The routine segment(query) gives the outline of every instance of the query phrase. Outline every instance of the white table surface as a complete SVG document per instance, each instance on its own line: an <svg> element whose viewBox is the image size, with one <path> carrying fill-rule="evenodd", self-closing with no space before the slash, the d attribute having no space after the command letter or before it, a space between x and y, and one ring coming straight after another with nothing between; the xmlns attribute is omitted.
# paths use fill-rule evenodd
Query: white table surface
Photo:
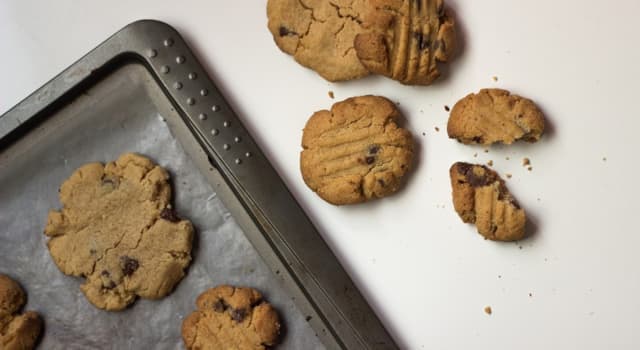
<svg viewBox="0 0 640 350"><path fill-rule="evenodd" d="M567 349L640 348L640 233L636 224L640 191L637 183L640 119L638 106L640 2L632 0L604 1L562 1L452 0L465 44L449 75L431 87L407 87L379 76L346 83L328 83L278 50L266 27L265 1L158 1L4 0L0 2L0 113L4 112L120 28L137 19L156 18L175 26L186 38L389 329L401 347L413 349L539 349L546 348ZM305 186L298 171L301 131L310 114L346 97L378 93L398 102L418 143L418 163L405 188L392 197L368 204L336 208L322 201ZM452 106L460 97L484 87L501 87L534 99L548 116L548 131L540 143L490 148L464 146L447 138L445 105ZM499 243L482 240L473 227L462 223L451 206L448 166L458 160L485 162L492 159L497 172L514 174L506 183L526 210L535 228L534 236L517 243ZM530 157L534 171L529 172L520 164L523 157ZM485 315L483 307L492 306L493 315ZM329 89L335 92L336 100L328 98Z"/></svg>

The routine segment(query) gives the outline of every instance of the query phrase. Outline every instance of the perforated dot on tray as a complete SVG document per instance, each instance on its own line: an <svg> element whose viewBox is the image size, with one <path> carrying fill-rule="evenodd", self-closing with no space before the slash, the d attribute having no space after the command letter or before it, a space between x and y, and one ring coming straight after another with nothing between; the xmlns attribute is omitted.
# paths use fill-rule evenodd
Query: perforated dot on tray
<svg viewBox="0 0 640 350"><path fill-rule="evenodd" d="M149 49L147 52L147 56L151 58L153 58L157 56L157 51L154 49Z"/></svg>
<svg viewBox="0 0 640 350"><path fill-rule="evenodd" d="M178 90L182 89L183 85L181 82L175 82L174 84L174 88Z"/></svg>
<svg viewBox="0 0 640 350"><path fill-rule="evenodd" d="M219 134L219 130L217 129L212 129L211 132L212 135L215 136Z"/></svg>
<svg viewBox="0 0 640 350"><path fill-rule="evenodd" d="M196 102L194 98L190 97L186 100L187 104L192 105L194 105Z"/></svg>
<svg viewBox="0 0 640 350"><path fill-rule="evenodd" d="M191 80L195 80L197 78L197 74L194 72L192 72L188 74L188 78Z"/></svg>
<svg viewBox="0 0 640 350"><path fill-rule="evenodd" d="M241 164L242 162L242 160L238 158L236 158L235 161L236 164Z"/></svg>
<svg viewBox="0 0 640 350"><path fill-rule="evenodd" d="M166 65L165 65L161 67L161 72L165 74L169 73L170 71L170 67Z"/></svg>
<svg viewBox="0 0 640 350"><path fill-rule="evenodd" d="M185 57L183 56L177 56L176 59L176 63L181 64L185 62Z"/></svg>
<svg viewBox="0 0 640 350"><path fill-rule="evenodd" d="M223 148L226 150L229 150L231 148L229 144L223 144Z"/></svg>
<svg viewBox="0 0 640 350"><path fill-rule="evenodd" d="M236 142L237 143L241 142L241 138L237 136L234 138L235 143Z"/></svg>
<svg viewBox="0 0 640 350"><path fill-rule="evenodd" d="M220 111L220 107L217 105L213 105L211 109L213 112L217 112Z"/></svg>
<svg viewBox="0 0 640 350"><path fill-rule="evenodd" d="M203 96L207 96L208 94L208 90L206 89L201 89L200 91L200 95Z"/></svg>
<svg viewBox="0 0 640 350"><path fill-rule="evenodd" d="M230 126L230 122L228 121L224 121L223 124L224 127L228 127Z"/></svg>
<svg viewBox="0 0 640 350"><path fill-rule="evenodd" d="M199 117L200 121L201 119L202 121L207 119L207 115L203 113L200 113L198 117Z"/></svg>
<svg viewBox="0 0 640 350"><path fill-rule="evenodd" d="M163 43L165 47L171 47L174 43L173 39L169 38L165 39Z"/></svg>
<svg viewBox="0 0 640 350"><path fill-rule="evenodd" d="M248 158L252 156L252 153L250 152L246 152L245 154L245 158L246 157Z"/></svg>

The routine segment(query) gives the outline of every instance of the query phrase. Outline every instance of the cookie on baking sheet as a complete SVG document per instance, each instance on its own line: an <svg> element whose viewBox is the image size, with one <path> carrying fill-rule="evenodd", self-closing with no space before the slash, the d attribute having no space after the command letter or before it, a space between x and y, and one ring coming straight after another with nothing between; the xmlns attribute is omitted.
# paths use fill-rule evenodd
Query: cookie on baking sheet
<svg viewBox="0 0 640 350"><path fill-rule="evenodd" d="M0 349L7 350L24 350L33 349L37 342L42 329L42 321L38 314L32 311L28 311L22 314L18 314L19 310L22 308L26 301L26 297L22 288L13 280L6 275L0 274Z"/></svg>
<svg viewBox="0 0 640 350"><path fill-rule="evenodd" d="M222 285L210 289L201 294L196 301L197 309L184 320L182 326L182 336L186 349L237 349L241 350L262 349L267 349L277 344L280 330L280 321L277 313L271 305L262 299L262 295L254 289Z"/></svg>
<svg viewBox="0 0 640 350"><path fill-rule="evenodd" d="M437 63L447 61L452 57L456 44L454 21L444 8L443 0L370 0L368 10L365 14L363 24L365 31L356 35L354 45L357 56L365 67L371 72L387 76L404 84L415 85L429 85L441 75Z"/></svg>
<svg viewBox="0 0 640 350"><path fill-rule="evenodd" d="M121 155L116 161L104 165L100 163L90 163L79 168L61 185L59 197L63 207L61 211L50 211L44 234L50 237L48 245L53 260L62 272L69 275L87 277L80 288L90 302L97 307L106 310L121 310L134 301L137 297L156 299L166 296L182 278L191 258L193 228L190 222L179 218L171 208L171 191L168 172L143 156L129 153Z"/></svg>
<svg viewBox="0 0 640 350"><path fill-rule="evenodd" d="M482 165L476 165L457 161L450 169L454 209L465 223L475 223L479 233L489 240L508 241L518 240L524 237L526 217L525 212L517 203L507 189L503 181L496 172Z"/></svg>
<svg viewBox="0 0 640 350"><path fill-rule="evenodd" d="M386 196L398 190L405 175L411 166L413 155L413 141L410 132L398 126L396 122L401 115L394 103L383 97L369 95L351 98L334 104L330 110L322 110L314 113L308 121L303 131L302 144L303 150L300 156L300 165L303 178L306 184L322 198L332 204L352 204Z"/></svg>
<svg viewBox="0 0 640 350"><path fill-rule="evenodd" d="M498 143L510 144L520 139L530 142L537 142L543 133L545 124L543 115L539 108L530 100L516 95L512 95L509 91L500 89L482 89L477 94L471 93L456 103L451 111L447 126L448 136L466 144L480 144L487 145Z"/></svg>
<svg viewBox="0 0 640 350"><path fill-rule="evenodd" d="M355 36L363 31L360 18L367 4L368 0L268 0L267 5L268 27L278 47L284 52L293 56L298 63L315 71L328 81L341 81L359 78L369 74L368 70L360 63L353 48Z"/></svg>

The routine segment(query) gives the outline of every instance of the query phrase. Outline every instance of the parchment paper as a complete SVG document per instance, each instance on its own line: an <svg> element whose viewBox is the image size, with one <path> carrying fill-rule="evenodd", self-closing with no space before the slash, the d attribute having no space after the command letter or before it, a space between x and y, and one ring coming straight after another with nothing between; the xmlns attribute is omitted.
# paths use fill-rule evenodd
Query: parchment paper
<svg viewBox="0 0 640 350"><path fill-rule="evenodd" d="M283 322L283 341L279 349L319 349L323 348L302 315L273 276L222 203L172 134L163 118L158 115L140 115L133 112L106 118L88 119L57 131L58 135L29 148L8 167L0 167L0 271L18 280L28 293L28 310L35 310L43 316L45 323L44 335L39 349L183 349L180 329L183 318L195 309L195 299L203 291L220 283L256 287L278 310ZM51 260L43 232L48 209L61 207L56 193L60 185L77 167L88 162L115 160L122 152L135 152L147 156L170 171L174 192L174 205L181 216L191 220L196 229L192 263L186 275L172 294L159 301L139 299L129 308L120 312L109 312L97 309L89 303L79 289L82 279L63 275Z"/></svg>

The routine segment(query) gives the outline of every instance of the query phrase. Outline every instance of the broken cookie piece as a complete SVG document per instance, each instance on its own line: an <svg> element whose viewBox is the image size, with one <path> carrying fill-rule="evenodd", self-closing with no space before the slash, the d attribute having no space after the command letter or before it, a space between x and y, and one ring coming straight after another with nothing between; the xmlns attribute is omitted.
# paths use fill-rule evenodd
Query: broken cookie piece
<svg viewBox="0 0 640 350"><path fill-rule="evenodd" d="M518 140L524 140L528 142L535 142L539 140L544 130L545 123L543 114L537 106L530 100L516 95L512 95L509 91L500 89L482 89L477 94L471 93L456 103L451 111L447 127L449 137L457 140L465 144L476 144L489 145L495 143L511 144Z"/></svg>
<svg viewBox="0 0 640 350"><path fill-rule="evenodd" d="M485 166L466 163L456 162L450 169L453 202L455 210L465 223L474 223L479 233L487 239L499 241L512 241L522 239L525 234L525 225L526 219L525 212L517 203L507 189L503 181L497 173Z"/></svg>

